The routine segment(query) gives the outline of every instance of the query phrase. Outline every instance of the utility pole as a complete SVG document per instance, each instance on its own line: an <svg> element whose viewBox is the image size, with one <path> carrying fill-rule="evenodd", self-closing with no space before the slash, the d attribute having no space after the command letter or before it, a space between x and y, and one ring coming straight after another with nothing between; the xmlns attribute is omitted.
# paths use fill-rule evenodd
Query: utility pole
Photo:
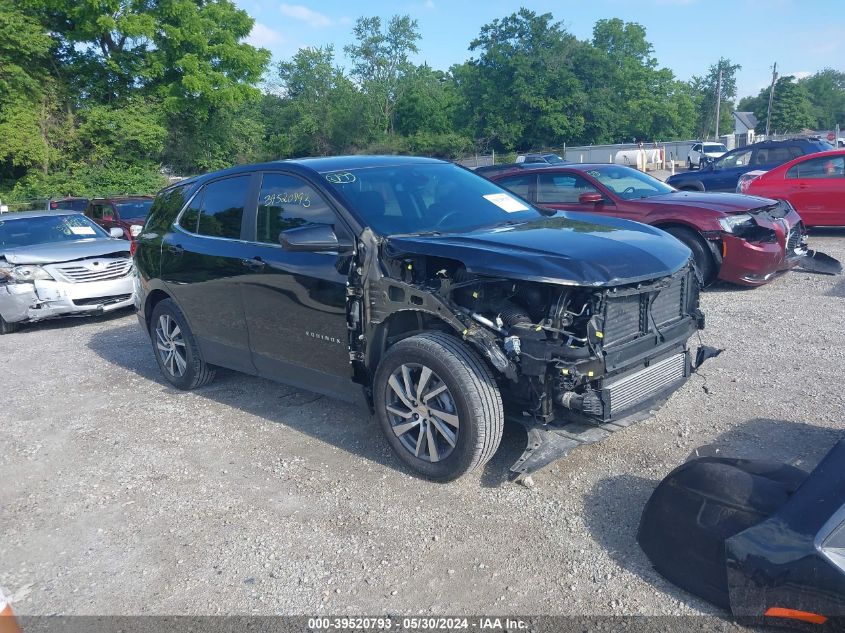
<svg viewBox="0 0 845 633"><path fill-rule="evenodd" d="M719 139L720 110L721 95L722 91L722 69L720 68L718 76L717 87L716 115L715 130L715 139L718 143Z"/></svg>
<svg viewBox="0 0 845 633"><path fill-rule="evenodd" d="M768 139L770 131L770 123L772 107L773 103L773 99L777 77L777 63L775 62L773 66L772 83L771 83L767 114L766 127L765 134Z"/></svg>

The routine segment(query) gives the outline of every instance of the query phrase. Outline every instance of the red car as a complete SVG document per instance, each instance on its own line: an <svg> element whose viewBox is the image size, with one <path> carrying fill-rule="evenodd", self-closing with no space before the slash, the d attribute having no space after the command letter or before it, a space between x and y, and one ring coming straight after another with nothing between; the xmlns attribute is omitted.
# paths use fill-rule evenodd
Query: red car
<svg viewBox="0 0 845 633"><path fill-rule="evenodd" d="M708 193L679 191L648 175L628 167L609 164L566 164L546 167L516 168L488 176L492 180L538 206L550 209L604 214L642 222L666 230L688 246L706 283L719 279L740 285L753 286L764 284L779 272L790 269L799 263L805 231L800 217L788 202L730 193Z"/></svg>
<svg viewBox="0 0 845 633"><path fill-rule="evenodd" d="M91 199L84 214L108 231L113 227L121 228L124 232L124 238L134 242L134 238L140 233L153 202L153 198L149 196L127 196L123 197L101 198Z"/></svg>
<svg viewBox="0 0 845 633"><path fill-rule="evenodd" d="M833 150L800 157L759 175L746 174L747 178L741 179L739 185L741 191L774 199L787 200L799 213L806 226L845 226L845 150Z"/></svg>

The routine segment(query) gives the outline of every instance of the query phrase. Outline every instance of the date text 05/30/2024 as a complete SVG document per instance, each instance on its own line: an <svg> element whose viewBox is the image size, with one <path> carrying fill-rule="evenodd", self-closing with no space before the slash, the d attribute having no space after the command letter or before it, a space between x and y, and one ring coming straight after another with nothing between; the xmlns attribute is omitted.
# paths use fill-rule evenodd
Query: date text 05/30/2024
<svg viewBox="0 0 845 633"><path fill-rule="evenodd" d="M398 629L397 630L504 630L510 631L528 629L528 622L518 619L494 617L479 617L475 618L459 617L407 617L397 618L386 616L379 617L323 617L309 618L307 625L308 630L359 630L363 629L382 630Z"/></svg>

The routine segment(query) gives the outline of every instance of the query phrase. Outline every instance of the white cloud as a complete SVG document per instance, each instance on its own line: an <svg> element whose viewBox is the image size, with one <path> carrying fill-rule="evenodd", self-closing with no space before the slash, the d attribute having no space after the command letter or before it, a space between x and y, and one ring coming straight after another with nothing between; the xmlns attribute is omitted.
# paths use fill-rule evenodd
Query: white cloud
<svg viewBox="0 0 845 633"><path fill-rule="evenodd" d="M283 14L288 17L305 22L310 26L316 28L324 28L332 25L333 21L327 16L311 9L304 5L297 5L281 4L280 9Z"/></svg>
<svg viewBox="0 0 845 633"><path fill-rule="evenodd" d="M245 42L254 46L268 48L283 42L283 38L281 34L266 25L259 22L255 22L249 36L245 38Z"/></svg>
<svg viewBox="0 0 845 633"><path fill-rule="evenodd" d="M814 74L812 71L796 71L792 72L787 72L779 73L780 76L793 76L797 80L799 80L810 76Z"/></svg>

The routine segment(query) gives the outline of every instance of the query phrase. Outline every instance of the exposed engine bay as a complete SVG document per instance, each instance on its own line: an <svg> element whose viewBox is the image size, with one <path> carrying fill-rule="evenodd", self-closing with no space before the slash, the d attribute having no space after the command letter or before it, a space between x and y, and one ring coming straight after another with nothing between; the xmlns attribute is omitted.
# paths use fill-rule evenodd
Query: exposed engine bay
<svg viewBox="0 0 845 633"><path fill-rule="evenodd" d="M621 421L666 398L685 381L698 363L719 352L705 349L693 363L687 345L688 338L705 324L698 306L700 281L691 262L663 278L611 287L584 286L510 279L474 274L460 261L410 253L379 253L385 248L373 234L364 233L357 263L350 278L348 311L352 360L360 382L368 385L367 372L377 366L380 353L399 339L430 328L449 329L475 347L498 372L498 382L508 416L532 430L561 431L571 436L559 453L532 468L531 455L524 455L516 472L528 475L579 444L592 442L627 424ZM529 436L529 454L538 450L544 441Z"/></svg>

